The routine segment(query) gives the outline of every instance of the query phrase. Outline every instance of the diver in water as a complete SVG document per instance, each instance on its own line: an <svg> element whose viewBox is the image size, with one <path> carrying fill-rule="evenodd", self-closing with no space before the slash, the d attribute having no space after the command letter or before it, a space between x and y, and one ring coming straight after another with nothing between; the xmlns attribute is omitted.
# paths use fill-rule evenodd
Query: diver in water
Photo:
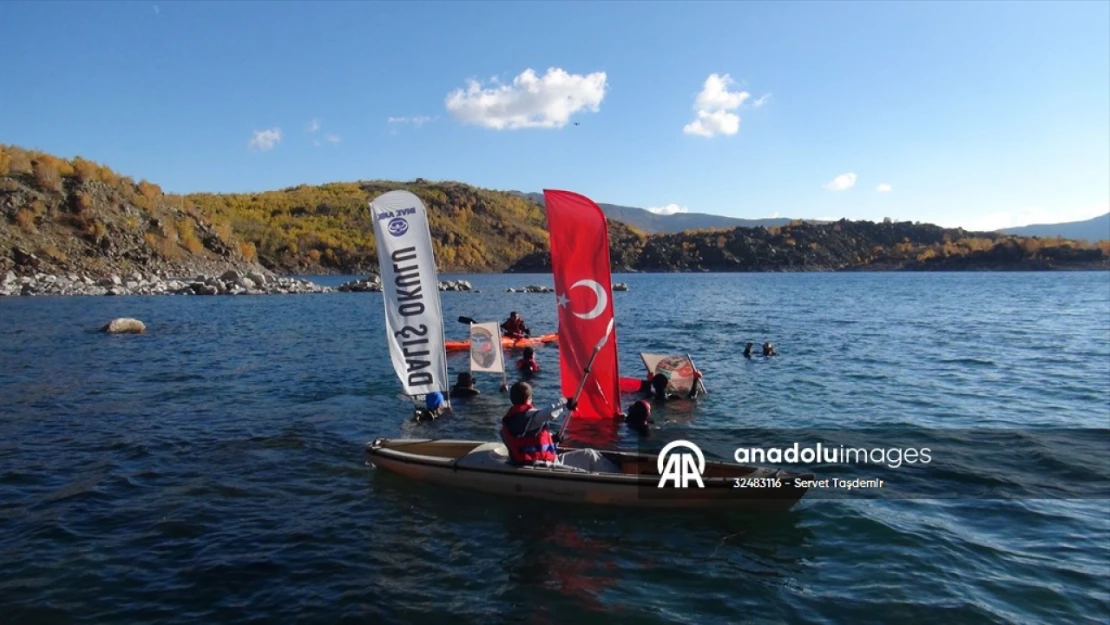
<svg viewBox="0 0 1110 625"><path fill-rule="evenodd" d="M689 393L684 396L667 392L667 387L669 383L667 376L662 373L658 373L651 379L651 392L653 401L661 403L667 401L675 399L696 399L699 394L700 380L702 376L701 372L695 370L694 375L695 380L691 387Z"/></svg>
<svg viewBox="0 0 1110 625"><path fill-rule="evenodd" d="M540 368L535 358L535 351L533 347L529 346L524 348L523 353L523 357L517 361L516 366L519 372L526 377L530 377L539 372Z"/></svg>
<svg viewBox="0 0 1110 625"><path fill-rule="evenodd" d="M433 421L444 415L453 413L451 407L446 403L442 393L436 391L425 396L425 408L417 408L414 412L413 420L418 422Z"/></svg>
<svg viewBox="0 0 1110 625"><path fill-rule="evenodd" d="M650 436L650 429L649 424L654 422L651 418L651 408L650 403L645 400L639 400L630 406L625 417L625 422L628 427L644 437Z"/></svg>
<svg viewBox="0 0 1110 625"><path fill-rule="evenodd" d="M762 347L763 355L765 357L770 357L777 356L775 349L773 344L769 342L765 342Z"/></svg>
<svg viewBox="0 0 1110 625"><path fill-rule="evenodd" d="M743 356L747 359L751 359L751 351L754 346L754 342L747 342L743 352Z"/></svg>
<svg viewBox="0 0 1110 625"><path fill-rule="evenodd" d="M481 393L475 386L475 380L470 372L465 371L458 374L456 384L450 389L450 396L455 398L462 397L472 397Z"/></svg>

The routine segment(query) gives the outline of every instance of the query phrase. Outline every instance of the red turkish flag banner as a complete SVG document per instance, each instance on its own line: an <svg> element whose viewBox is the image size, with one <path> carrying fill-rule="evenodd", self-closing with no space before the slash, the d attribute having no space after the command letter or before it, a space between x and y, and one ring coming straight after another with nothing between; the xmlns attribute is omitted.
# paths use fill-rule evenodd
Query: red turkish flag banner
<svg viewBox="0 0 1110 625"><path fill-rule="evenodd" d="M558 338L562 395L571 398L586 375L586 381L574 417L588 419L610 419L620 414L620 393L616 333L615 329L594 360L589 375L584 372L593 352L614 316L608 235L605 217L599 206L584 196L568 191L544 190L558 318Z"/></svg>

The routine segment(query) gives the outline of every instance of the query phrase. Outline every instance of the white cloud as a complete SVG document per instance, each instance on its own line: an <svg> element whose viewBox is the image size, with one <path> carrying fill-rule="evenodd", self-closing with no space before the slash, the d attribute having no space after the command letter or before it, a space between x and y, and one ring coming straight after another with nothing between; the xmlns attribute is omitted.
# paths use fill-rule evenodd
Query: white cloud
<svg viewBox="0 0 1110 625"><path fill-rule="evenodd" d="M689 212L688 207L678 205L673 203L660 207L653 207L646 209L650 212L659 215L672 215L678 213L685 213Z"/></svg>
<svg viewBox="0 0 1110 625"><path fill-rule="evenodd" d="M336 144L342 141L341 137L335 134L330 134L325 135L325 140L331 143Z"/></svg>
<svg viewBox="0 0 1110 625"><path fill-rule="evenodd" d="M280 128L274 128L265 130L255 131L248 143L249 147L262 151L268 151L275 147L282 139L282 132Z"/></svg>
<svg viewBox="0 0 1110 625"><path fill-rule="evenodd" d="M892 192L892 185L883 183L876 186L876 192L883 193Z"/></svg>
<svg viewBox="0 0 1110 625"><path fill-rule="evenodd" d="M608 86L606 72L595 72L587 75L571 74L560 68L551 67L541 78L530 67L514 78L510 85L502 84L493 79L489 88L474 80L468 80L466 89L457 89L448 94L445 101L446 109L460 122L497 130L515 130L529 128L563 128L572 116L584 112L598 112Z"/></svg>
<svg viewBox="0 0 1110 625"><path fill-rule="evenodd" d="M779 212L775 212L769 216L763 218L769 219L773 219L781 217Z"/></svg>
<svg viewBox="0 0 1110 625"><path fill-rule="evenodd" d="M974 216L960 215L956 217L937 220L937 225L952 228L962 227L970 231L991 231L1029 225L1064 223L1088 220L1110 212L1110 204L1073 207L1058 207L1046 208L1038 206L1028 206L1009 210L989 212Z"/></svg>
<svg viewBox="0 0 1110 625"><path fill-rule="evenodd" d="M823 188L828 190L839 191L848 189L855 186L857 175L854 173L847 173L836 176L834 179L823 185Z"/></svg>
<svg viewBox="0 0 1110 625"><path fill-rule="evenodd" d="M684 134L711 137L719 134L734 135L739 131L740 119L738 115L721 110L711 112L702 110L697 113L698 118L683 128Z"/></svg>
<svg viewBox="0 0 1110 625"><path fill-rule="evenodd" d="M729 74L719 75L714 73L707 78L701 91L696 96L693 108L698 112L695 120L683 127L684 134L711 137L722 134L727 135L736 135L739 129L741 119L737 114L729 112L739 108L751 95L745 91L729 91L729 87L734 82Z"/></svg>
<svg viewBox="0 0 1110 625"><path fill-rule="evenodd" d="M418 128L424 124L438 119L438 117L420 116L415 116L413 117L391 117L387 118L387 123L391 125L410 124Z"/></svg>
<svg viewBox="0 0 1110 625"><path fill-rule="evenodd" d="M159 14L160 14L160 7L159 9L158 5L152 5L153 11L156 15Z"/></svg>
<svg viewBox="0 0 1110 625"><path fill-rule="evenodd" d="M759 108L766 104L771 99L772 95L771 93L768 93L754 100L752 104L753 108Z"/></svg>
<svg viewBox="0 0 1110 625"><path fill-rule="evenodd" d="M728 88L735 83L729 75L711 74L706 80L701 91L697 96L695 102L695 108L699 110L712 110L717 109L732 110L740 107L743 102L750 98L750 93L743 91L730 92Z"/></svg>
<svg viewBox="0 0 1110 625"><path fill-rule="evenodd" d="M307 131L310 133L314 133L318 131L321 127L319 119L314 118L310 122L307 127Z"/></svg>

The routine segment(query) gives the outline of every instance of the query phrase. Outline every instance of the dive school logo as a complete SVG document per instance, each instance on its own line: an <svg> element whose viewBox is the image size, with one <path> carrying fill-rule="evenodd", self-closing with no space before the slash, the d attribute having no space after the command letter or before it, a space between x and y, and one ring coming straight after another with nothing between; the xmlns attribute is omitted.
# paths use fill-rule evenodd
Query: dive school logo
<svg viewBox="0 0 1110 625"><path fill-rule="evenodd" d="M402 217L394 217L389 222L387 226L388 231L394 236L398 237L403 235L408 231L409 227L407 220Z"/></svg>
<svg viewBox="0 0 1110 625"><path fill-rule="evenodd" d="M488 369L493 366L497 358L497 352L494 351L494 337L486 328L474 327L471 332L471 358L473 362L483 369Z"/></svg>
<svg viewBox="0 0 1110 625"><path fill-rule="evenodd" d="M675 392L687 392L691 390L694 382L693 377L694 369L689 359L684 356L669 356L662 359L656 364L654 374L664 374L668 381L668 390Z"/></svg>
<svg viewBox="0 0 1110 625"><path fill-rule="evenodd" d="M698 488L705 488L702 479L705 469L705 459L703 453L697 445L685 440L675 440L664 446L657 458L657 470L661 475L657 488L663 488L668 481L672 481L675 488L687 488L690 481L696 482ZM678 448L684 448L691 453L672 452Z"/></svg>

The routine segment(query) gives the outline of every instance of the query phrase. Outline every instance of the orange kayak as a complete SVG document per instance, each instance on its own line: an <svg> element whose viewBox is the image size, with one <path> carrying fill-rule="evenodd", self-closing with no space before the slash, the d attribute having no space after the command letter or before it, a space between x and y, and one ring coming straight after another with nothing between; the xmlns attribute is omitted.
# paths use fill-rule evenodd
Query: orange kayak
<svg viewBox="0 0 1110 625"><path fill-rule="evenodd" d="M557 342L557 334L551 333L536 337L528 337L517 339L502 337L501 341L503 348L507 349L520 348L531 346L539 346ZM445 341L445 347L447 352L469 350L470 346L470 339L462 341Z"/></svg>

